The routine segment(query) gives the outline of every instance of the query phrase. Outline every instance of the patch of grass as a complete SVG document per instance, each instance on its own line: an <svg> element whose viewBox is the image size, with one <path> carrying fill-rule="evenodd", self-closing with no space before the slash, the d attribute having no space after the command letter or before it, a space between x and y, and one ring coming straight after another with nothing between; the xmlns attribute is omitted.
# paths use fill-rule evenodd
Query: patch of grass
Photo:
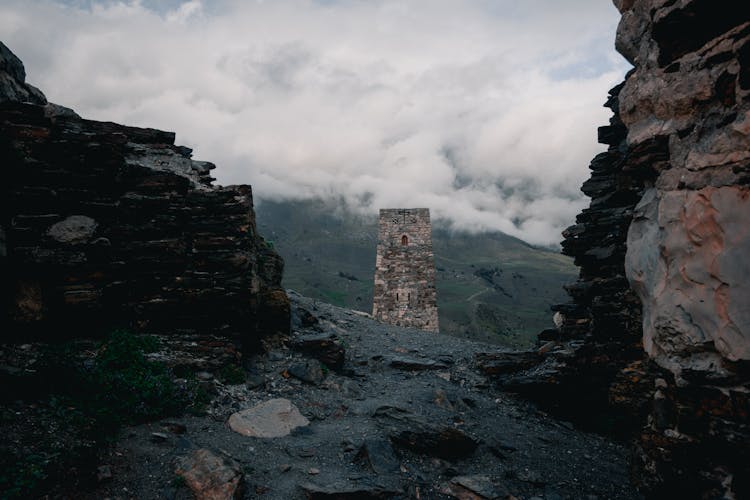
<svg viewBox="0 0 750 500"><path fill-rule="evenodd" d="M79 491L83 484L93 480L97 457L103 447L113 440L122 426L140 423L178 414L184 411L203 415L211 397L206 386L189 373L185 380L176 382L174 373L162 363L147 359L146 354L160 348L156 337L119 330L113 332L101 343L74 341L49 346L42 352L36 365L40 394L34 395L34 405L26 404L22 422L12 408L0 408L0 425L14 433L0 448L0 498L36 498L53 492L52 496L67 496L66 490ZM244 373L237 365L227 365L222 371L221 378L230 384L244 378Z"/></svg>
<svg viewBox="0 0 750 500"><path fill-rule="evenodd" d="M235 364L225 364L219 372L218 377L221 382L225 384L241 384L245 382L245 371L239 366Z"/></svg>
<svg viewBox="0 0 750 500"><path fill-rule="evenodd" d="M183 407L185 402L181 400L169 372L163 364L147 360L144 354L158 349L158 341L153 337L133 334L123 331L117 331L112 333L102 346L95 360L94 366L85 382L92 386L93 391L89 400L85 402L96 419L112 422L117 428L121 425L137 423L177 413Z"/></svg>
<svg viewBox="0 0 750 500"><path fill-rule="evenodd" d="M172 487L177 488L181 488L186 486L187 485L186 481L183 476L177 475L175 475L171 482Z"/></svg>
<svg viewBox="0 0 750 500"><path fill-rule="evenodd" d="M0 471L0 498L7 499L23 498L31 496L35 496L40 492L47 478L47 473L48 461L44 456L36 454L30 454L16 460L4 467Z"/></svg>

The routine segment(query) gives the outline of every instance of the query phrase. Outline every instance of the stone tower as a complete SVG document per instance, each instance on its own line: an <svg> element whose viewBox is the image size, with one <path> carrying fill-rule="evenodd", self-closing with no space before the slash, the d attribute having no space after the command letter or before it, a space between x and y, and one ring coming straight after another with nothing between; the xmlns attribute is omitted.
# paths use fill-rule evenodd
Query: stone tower
<svg viewBox="0 0 750 500"><path fill-rule="evenodd" d="M418 328L429 331L438 332L438 317L434 259L431 236L431 226L428 208L415 209L381 209L379 220L379 239L377 251L373 299L373 317L383 322L396 325Z"/></svg>

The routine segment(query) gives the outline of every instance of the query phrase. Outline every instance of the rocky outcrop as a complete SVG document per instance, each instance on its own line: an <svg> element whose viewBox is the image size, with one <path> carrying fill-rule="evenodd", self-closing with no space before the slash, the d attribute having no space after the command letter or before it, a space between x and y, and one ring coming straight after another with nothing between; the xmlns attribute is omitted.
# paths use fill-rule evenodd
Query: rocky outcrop
<svg viewBox="0 0 750 500"><path fill-rule="evenodd" d="M750 238L750 3L719 9L707 0L616 0L622 16L617 35L616 48L634 65L625 82L612 90L607 104L614 114L608 126L599 128L599 140L610 147L591 161L592 176L582 187L592 203L564 233L563 252L574 257L581 270L578 281L566 288L572 301L555 307L559 330L542 332L539 339L546 343L536 352L480 358L477 364L487 373L494 373L503 385L533 398L579 423L616 422L614 429L635 438L634 480L649 498L750 498L750 368L750 291L748 287Z"/></svg>
<svg viewBox="0 0 750 500"><path fill-rule="evenodd" d="M623 87L622 83L611 90L605 106L614 112L609 124L598 130L599 142L608 145L608 150L597 155L590 164L591 176L582 186L582 191L591 198L590 206L577 215L576 224L564 230L563 253L573 257L580 270L578 281L565 287L571 298L570 302L553 306L558 328L540 333L540 349L530 352L497 354L476 359L479 369L494 376L506 388L536 401L546 409L590 429L627 436L639 429L649 410L657 367L647 360L641 347L641 306L637 296L629 287L624 268L627 235L636 205L654 174L652 164L663 160L665 143L656 139L632 149L626 142L627 131L619 116L619 98Z"/></svg>
<svg viewBox="0 0 750 500"><path fill-rule="evenodd" d="M750 239L750 5L741 2L720 10L706 0L685 0L673 2L643 1L617 2L623 16L618 29L617 47L636 67L620 94L620 114L627 131L627 146L633 151L656 139L664 144L663 161L650 164L655 176L637 206L627 239L626 271L628 279L643 304L643 347L650 358L666 371L668 375L658 381L648 425L640 436L638 465L650 473L641 477L647 491L693 494L699 490L706 497L742 498L750 496L750 430L747 423L750 412L750 291L748 287ZM641 160L634 154L629 163Z"/></svg>
<svg viewBox="0 0 750 500"><path fill-rule="evenodd" d="M35 104L44 105L48 104L46 98L40 90L30 85L25 82L25 69L19 58L9 50L7 46L0 42L0 103L11 101L12 102L30 102Z"/></svg>
<svg viewBox="0 0 750 500"><path fill-rule="evenodd" d="M66 108L48 103L42 94L27 84L21 62L4 45L0 47L0 157L4 158L5 176L0 195L4 201L0 223L0 263L3 273L3 339L56 338L68 331L76 335L92 335L117 326L156 333L217 334L241 344L256 344L261 334L289 331L289 302L280 284L283 261L257 234L250 186L213 187L210 173L214 164L192 160L190 148L174 145L174 133L82 119Z"/></svg>

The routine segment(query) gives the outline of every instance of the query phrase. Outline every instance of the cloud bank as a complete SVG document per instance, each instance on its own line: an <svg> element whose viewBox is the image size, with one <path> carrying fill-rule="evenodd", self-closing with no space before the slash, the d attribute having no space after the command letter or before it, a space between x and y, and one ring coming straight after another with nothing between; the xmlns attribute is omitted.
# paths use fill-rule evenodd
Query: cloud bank
<svg viewBox="0 0 750 500"><path fill-rule="evenodd" d="M427 207L454 227L471 230L500 230L534 244L554 245L586 201L578 188L588 175L587 162L604 147L596 144L596 127L606 123L610 112L601 107L608 89L622 79L628 64L613 51L617 12L611 4L597 0L373 0L165 1L4 0L0 6L0 37L25 63L29 82L43 89L50 100L73 108L84 117L177 131L178 143L193 147L195 158L215 161L220 184L252 183L256 199L333 199L346 201L351 209L372 212L382 207Z"/></svg>

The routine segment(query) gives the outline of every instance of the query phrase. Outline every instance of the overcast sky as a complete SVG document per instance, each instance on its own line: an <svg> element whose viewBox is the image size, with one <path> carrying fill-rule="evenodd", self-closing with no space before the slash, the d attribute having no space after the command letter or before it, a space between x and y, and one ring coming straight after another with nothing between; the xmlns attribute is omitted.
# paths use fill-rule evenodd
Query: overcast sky
<svg viewBox="0 0 750 500"><path fill-rule="evenodd" d="M588 202L578 190L588 175L588 160L604 147L596 144L596 127L607 123L609 112L602 107L607 91L622 79L629 66L613 49L618 12L608 0L255 0L181 1L1 0L0 5L0 37L25 63L28 81L42 89L50 100L73 108L84 117L176 131L178 143L194 148L194 158L217 162L215 174L221 184L252 183L256 199L344 198L352 207L370 211L388 207L430 207L434 218L444 218L460 229L498 229L534 244L553 245L561 240L560 232Z"/></svg>

